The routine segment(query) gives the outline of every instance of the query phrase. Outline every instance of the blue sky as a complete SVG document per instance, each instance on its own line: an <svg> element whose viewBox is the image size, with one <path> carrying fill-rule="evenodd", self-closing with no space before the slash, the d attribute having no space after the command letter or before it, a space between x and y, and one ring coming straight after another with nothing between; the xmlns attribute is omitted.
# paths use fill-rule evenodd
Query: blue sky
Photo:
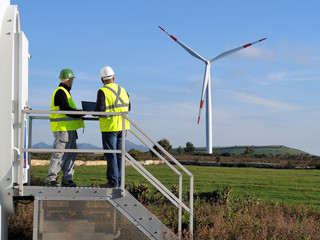
<svg viewBox="0 0 320 240"><path fill-rule="evenodd" d="M318 30L320 21L319 11L320 1L245 1L218 1L214 0L192 1L81 1L70 0L68 1L12 0L11 4L19 6L21 26L29 41L29 51L32 58L29 62L29 104L34 109L49 109L52 94L59 83L58 75L62 68L71 68L77 77L71 93L79 108L81 100L95 101L97 91L101 86L99 75L100 68L105 65L110 65L115 71L116 82L126 88L130 95L132 106L130 117L156 140L167 138L174 147L183 146L189 140L197 147L205 147L205 115L203 110L200 125L196 125L205 64L190 55L157 27L159 25L204 57L210 59L225 51L262 38L267 37L267 40L213 63L211 69L213 121L213 146L251 145L284 145L306 151L313 154L320 154L320 67L320 35ZM79 131L79 142L101 145L98 123L87 123L85 132ZM49 124L37 120L37 128L33 138L34 143L42 141L52 144L53 138L49 129ZM138 143L129 133L129 139Z"/></svg>

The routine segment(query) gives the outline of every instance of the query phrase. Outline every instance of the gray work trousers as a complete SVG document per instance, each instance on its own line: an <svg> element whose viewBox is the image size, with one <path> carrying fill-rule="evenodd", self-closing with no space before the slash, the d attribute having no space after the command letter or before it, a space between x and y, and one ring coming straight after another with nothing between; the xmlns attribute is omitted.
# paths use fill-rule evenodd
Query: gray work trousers
<svg viewBox="0 0 320 240"><path fill-rule="evenodd" d="M58 176L59 171L62 170L63 173L62 182L74 179L73 178L74 170L74 165L75 161L76 153L68 153L59 152L53 153L51 158L47 177L45 182L56 181ZM72 131L65 131L53 132L54 138L55 138L53 146L54 149L77 149L76 139L78 138L76 130Z"/></svg>

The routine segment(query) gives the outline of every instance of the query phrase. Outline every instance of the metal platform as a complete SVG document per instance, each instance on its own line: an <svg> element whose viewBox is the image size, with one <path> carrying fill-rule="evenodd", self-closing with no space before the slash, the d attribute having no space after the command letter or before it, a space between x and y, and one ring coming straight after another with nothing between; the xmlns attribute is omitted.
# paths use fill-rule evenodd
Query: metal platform
<svg viewBox="0 0 320 240"><path fill-rule="evenodd" d="M73 188L61 187L23 186L23 197L34 197L35 202L34 219L34 240L49 239L72 239L76 240L81 239L143 239L178 239L178 237L159 220L128 192L125 189L123 195L120 189L90 187L77 187Z"/></svg>
<svg viewBox="0 0 320 240"><path fill-rule="evenodd" d="M23 186L23 196L32 196L39 200L108 200L108 197L121 197L121 190L119 189L104 188L90 187L56 187L34 186Z"/></svg>

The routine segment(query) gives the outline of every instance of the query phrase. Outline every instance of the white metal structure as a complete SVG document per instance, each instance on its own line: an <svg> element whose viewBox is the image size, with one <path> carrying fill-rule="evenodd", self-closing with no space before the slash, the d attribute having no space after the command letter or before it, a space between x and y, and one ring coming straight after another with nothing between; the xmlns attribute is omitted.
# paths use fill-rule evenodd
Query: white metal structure
<svg viewBox="0 0 320 240"><path fill-rule="evenodd" d="M227 56L238 51L246 48L254 44L262 41L266 39L266 38L261 39L257 41L247 44L241 46L228 51L222 53L210 60L205 59L193 50L169 33L159 26L159 28L167 34L182 47L193 56L203 61L206 65L203 84L199 111L198 118L198 123L199 125L202 106L203 108L204 99L206 96L206 149L208 153L212 153L212 117L211 96L211 84L210 73L211 63Z"/></svg>
<svg viewBox="0 0 320 240"><path fill-rule="evenodd" d="M136 170L157 189L175 206L178 208L178 235L181 235L182 229L182 209L189 213L189 225L190 239L193 239L193 201L194 183L193 174L188 171L185 167L170 154L130 118L128 117L126 112L122 113L91 112L81 111L74 112L66 111L29 110L22 110L21 118L24 119L26 114L30 114L28 127L30 136L31 139L32 129L32 119L49 119L49 116L30 116L36 114L45 114L47 115L51 113L72 114L77 114L81 115L85 114L92 115L123 115L123 129L125 129L125 122L126 118L130 122L131 126L130 132L156 155L173 171L178 175L178 184L179 192L177 197L165 186L150 173L137 161L125 151L125 130L122 131L122 150L100 150L70 149L61 150L55 149L37 149L31 148L31 140L29 142L28 147L22 147L26 144L22 142L21 143L20 153L29 152L41 153L62 152L91 153L122 153L122 176L125 176L125 162L129 163ZM39 187L42 189L36 188L30 188L23 186L21 178L18 183L19 188L15 195L24 196L30 196L30 192L36 198L44 196L48 199L51 193L52 195L52 188ZM183 189L182 174L177 168L178 167L183 172L188 175L190 184L189 187L189 204L185 204L183 201L182 196ZM59 196L55 193L57 199L66 199L66 197L79 198L79 194L72 195L71 190ZM122 177L121 188L123 202L130 196L126 196L125 185L125 177ZM95 198L95 195L85 195L84 189L81 189L81 198L85 197L87 199L91 197ZM164 155L164 157L149 144L151 143L158 147ZM139 214L132 211L128 219L136 220L134 215ZM159 231L150 238L163 239L161 236L157 237L160 233ZM108 197L110 202L119 201L112 197L104 196ZM84 118L84 120L99 120L96 118ZM21 139L25 139L24 136L25 132L21 132ZM18 169L23 169L22 162ZM169 162L172 161L174 165Z"/></svg>
<svg viewBox="0 0 320 240"><path fill-rule="evenodd" d="M19 147L21 132L25 130L26 119L20 122L21 116L21 112L28 104L28 60L29 56L28 51L28 41L24 34L20 29L20 21L18 7L11 5L9 0L0 0L0 79L1 83L0 98L1 103L0 108L1 115L0 126L1 137L0 144L0 199L1 227L0 231L1 239L7 239L7 216L14 214L13 187L17 182L20 177L24 183L27 179L26 173L27 173L26 157L20 155ZM21 161L23 167L19 173L17 166Z"/></svg>

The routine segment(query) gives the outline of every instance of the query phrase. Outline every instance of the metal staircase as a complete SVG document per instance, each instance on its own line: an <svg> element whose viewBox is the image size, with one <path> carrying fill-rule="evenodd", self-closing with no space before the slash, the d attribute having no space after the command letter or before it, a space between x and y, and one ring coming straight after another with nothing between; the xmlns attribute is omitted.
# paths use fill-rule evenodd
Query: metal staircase
<svg viewBox="0 0 320 240"><path fill-rule="evenodd" d="M125 131L122 132L123 141L121 150L101 150L67 149L63 150L51 149L37 149L31 148L32 132L32 121L35 119L49 119L49 116L38 116L42 114L48 115L54 111L36 110L22 110L21 119L26 119L27 113L29 116L28 127L29 137L28 147L22 147L26 146L24 134L28 134L21 131L19 155L22 156L26 153L36 152L49 153L55 152L98 153L122 153L122 175L125 176L125 167L126 161L143 176L171 202L178 209L178 233L176 235L149 211L124 188L125 182L125 177L122 177L122 180L120 189L114 189L91 187L78 187L74 188L56 187L28 186L24 185L22 180L24 164L20 156L20 175L19 182L15 188L14 195L17 199L29 198L34 198L34 223L33 240L70 239L76 240L81 239L93 239L97 240L102 239L179 239L182 231L182 209L189 213L189 227L190 239L193 239L193 175L135 123L128 117L126 113L108 113L108 115L123 115L123 126L126 118L132 126L130 132L161 159L167 166L179 176L179 193L177 197L150 173L137 161L125 151ZM182 201L182 175L181 170L188 175L190 179L189 200L189 206ZM80 111L75 114L104 115L107 113L97 112L90 112ZM165 154L163 156L151 147L148 141L158 147ZM58 111L62 114L74 114L76 112ZM97 118L84 118L84 120L97 120ZM176 165L171 164L164 156L165 156Z"/></svg>
<svg viewBox="0 0 320 240"><path fill-rule="evenodd" d="M104 239L178 239L178 237L160 221L129 193L125 190L125 194L121 194L121 189L112 189L88 187L78 187L74 188L56 187L24 186L24 197L34 197L34 225L33 240L70 239L84 240L93 239L97 240Z"/></svg>

